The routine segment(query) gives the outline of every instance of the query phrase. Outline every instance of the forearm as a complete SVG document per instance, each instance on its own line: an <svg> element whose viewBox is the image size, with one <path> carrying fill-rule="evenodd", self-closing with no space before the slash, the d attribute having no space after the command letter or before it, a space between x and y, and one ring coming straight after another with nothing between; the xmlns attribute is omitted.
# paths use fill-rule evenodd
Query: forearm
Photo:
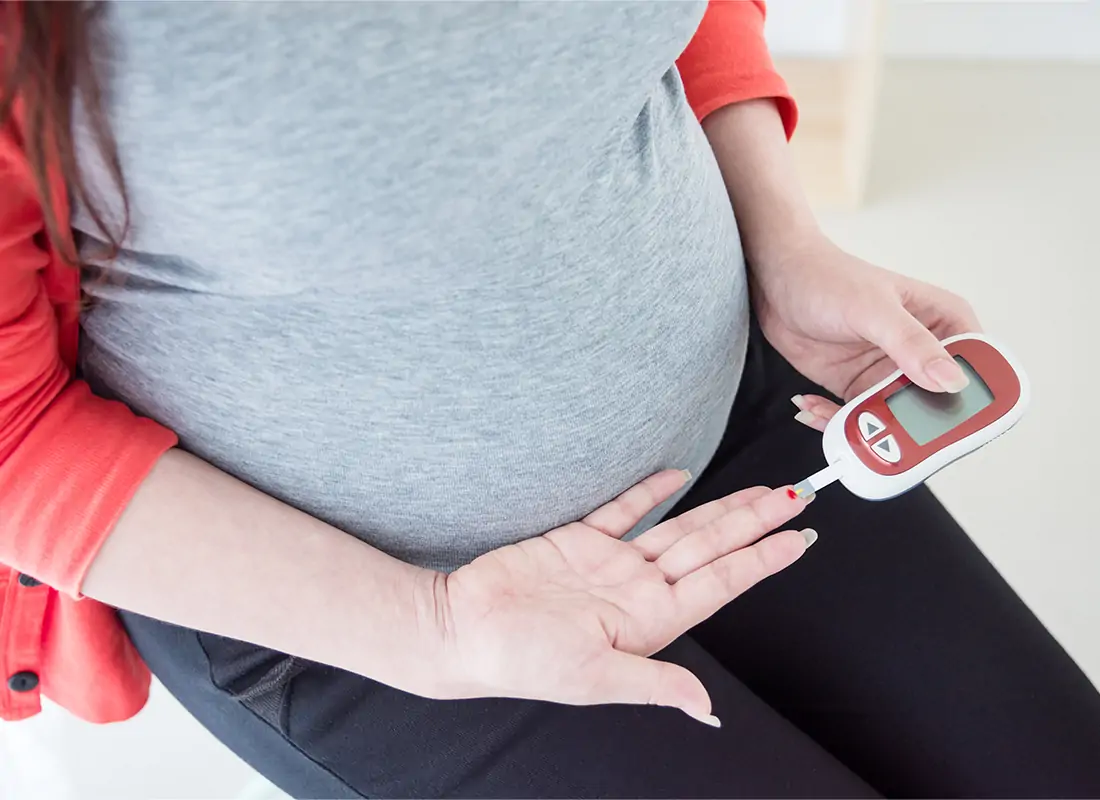
<svg viewBox="0 0 1100 800"><path fill-rule="evenodd" d="M175 449L163 457L137 493L93 563L82 587L84 594L115 606L193 628L233 637L350 670L409 691L428 693L438 661L433 593L439 574L409 566L322 522L273 499L188 454Z"/></svg>
<svg viewBox="0 0 1100 800"><path fill-rule="evenodd" d="M716 157L736 214L746 255L750 264L756 266L766 264L778 257L782 249L807 237L819 235L819 230L795 169L780 116L772 99L758 99L728 105L710 114L703 122L703 127Z"/></svg>

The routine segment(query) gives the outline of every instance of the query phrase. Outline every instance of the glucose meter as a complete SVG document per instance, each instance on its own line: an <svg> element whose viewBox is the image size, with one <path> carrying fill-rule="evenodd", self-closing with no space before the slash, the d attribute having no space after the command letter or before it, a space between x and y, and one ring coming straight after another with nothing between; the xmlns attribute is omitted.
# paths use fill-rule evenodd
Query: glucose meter
<svg viewBox="0 0 1100 800"><path fill-rule="evenodd" d="M958 393L932 392L915 385L899 370L844 405L828 423L821 442L828 466L793 487L798 495L810 494L837 480L856 496L871 500L889 499L916 487L945 466L979 448L1011 428L1022 417L1031 396L1028 381L1019 364L1003 347L981 334L967 333L945 339L942 343L970 380L966 387Z"/></svg>

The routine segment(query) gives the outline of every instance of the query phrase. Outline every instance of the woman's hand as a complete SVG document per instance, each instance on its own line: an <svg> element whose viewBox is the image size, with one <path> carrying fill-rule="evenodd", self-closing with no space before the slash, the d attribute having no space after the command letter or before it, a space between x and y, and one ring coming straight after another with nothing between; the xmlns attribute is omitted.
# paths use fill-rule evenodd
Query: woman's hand
<svg viewBox="0 0 1100 800"><path fill-rule="evenodd" d="M800 185L775 104L768 98L733 103L709 115L703 124L731 197L751 273L754 305L767 339L803 374L842 398L849 399L900 367L916 384L933 391L960 391L966 384L965 375L937 341L953 334L979 330L977 319L966 301L942 289L877 268L840 250L821 232ZM794 399L801 409L798 419L820 430L838 407L825 397L805 396Z"/></svg>
<svg viewBox="0 0 1100 800"><path fill-rule="evenodd" d="M443 670L447 676L435 696L452 698L494 696L536 699L576 705L611 703L655 704L679 708L695 718L716 726L708 694L698 679L684 667L647 658L762 579L794 563L816 537L815 532L789 530L761 538L799 513L806 505L783 489L750 488L663 522L628 543L620 540L644 515L683 486L685 473L669 470L655 474L581 520L532 539L490 552L439 581L435 604L436 619L444 645Z"/></svg>
<svg viewBox="0 0 1100 800"><path fill-rule="evenodd" d="M966 386L966 377L938 340L958 333L980 330L977 319L968 302L946 290L884 270L845 253L820 233L814 232L803 241L797 241L752 270L754 305L764 333L773 346L803 374L842 398L849 399L900 367L911 380L928 390L955 392ZM838 407L831 401L813 394L793 399L801 411L797 419L821 431Z"/></svg>

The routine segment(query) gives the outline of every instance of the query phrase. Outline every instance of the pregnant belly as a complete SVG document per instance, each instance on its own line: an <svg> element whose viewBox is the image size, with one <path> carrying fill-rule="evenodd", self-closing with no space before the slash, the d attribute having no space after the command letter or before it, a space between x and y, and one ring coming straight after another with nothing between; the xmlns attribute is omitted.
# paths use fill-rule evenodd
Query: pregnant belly
<svg viewBox="0 0 1100 800"><path fill-rule="evenodd" d="M531 324L512 327L504 310L497 320L406 317L402 324L384 314L328 302L324 308L302 303L242 311L238 303L210 300L201 314L193 307L123 314L135 327L158 332L145 338L121 335L127 346L116 349L100 328L119 334L120 323L100 308L84 357L85 371L97 392L122 399L178 432L183 447L247 482L404 560L438 569L452 569L493 548L535 535L580 517L655 470L671 467L702 471L720 440L739 377L746 337L745 293L725 281L695 295L694 303L661 309L659 296L649 317L601 329L597 318L562 321L563 329L532 330ZM309 338L319 319L327 320L323 338Z"/></svg>
<svg viewBox="0 0 1100 800"><path fill-rule="evenodd" d="M345 263L314 286L282 296L233 296L132 282L100 289L101 298L84 319L83 366L96 391L120 399L178 432L185 448L260 489L412 563L450 570L484 552L577 519L655 470L671 467L702 471L719 443L738 382L747 338L748 303L740 245L724 188L698 127L660 158L660 174L642 174L629 189L600 175L585 175L567 208L540 220L536 231L498 225L491 241L464 240L466 249L424 248L432 259L356 269ZM638 526L651 525L664 508Z"/></svg>

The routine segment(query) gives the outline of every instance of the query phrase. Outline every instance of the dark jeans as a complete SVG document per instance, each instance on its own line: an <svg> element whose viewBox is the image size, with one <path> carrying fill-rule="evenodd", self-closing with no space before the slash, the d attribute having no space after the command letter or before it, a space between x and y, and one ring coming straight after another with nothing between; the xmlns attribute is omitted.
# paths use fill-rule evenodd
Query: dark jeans
<svg viewBox="0 0 1100 800"><path fill-rule="evenodd" d="M1100 797L1100 695L925 487L882 504L859 500L838 485L823 491L798 522L818 529L821 539L801 561L758 586L658 655L693 669L708 688L724 727L715 731L669 709L625 706L573 707L517 700L428 701L348 673L212 635L198 633L127 613L122 616L135 643L163 684L217 737L288 793L305 797L512 797L959 796ZM679 506L679 511L753 484L780 485L800 479L821 466L820 435L793 422L790 394L815 390L754 332L743 382L720 453Z"/></svg>

